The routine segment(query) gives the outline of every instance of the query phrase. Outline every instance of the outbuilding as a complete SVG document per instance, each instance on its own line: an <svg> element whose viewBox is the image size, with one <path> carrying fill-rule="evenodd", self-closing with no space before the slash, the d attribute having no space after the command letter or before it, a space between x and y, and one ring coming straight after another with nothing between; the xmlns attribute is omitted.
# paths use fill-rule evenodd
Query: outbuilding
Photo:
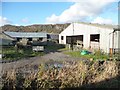
<svg viewBox="0 0 120 90"><path fill-rule="evenodd" d="M20 42L24 44L25 45L29 42L34 43L32 44L37 43L38 45L38 43L47 41L47 33L39 32L11 32L7 31L3 33L10 37L14 38L17 42Z"/></svg>
<svg viewBox="0 0 120 90"><path fill-rule="evenodd" d="M103 51L107 53L112 53L116 50L119 50L120 48L120 30L117 25L109 25L93 23L88 23L81 22L77 23L72 23L64 30L59 34L59 44L65 44L73 48L74 50L74 46L81 47L79 48L92 49L98 49Z"/></svg>

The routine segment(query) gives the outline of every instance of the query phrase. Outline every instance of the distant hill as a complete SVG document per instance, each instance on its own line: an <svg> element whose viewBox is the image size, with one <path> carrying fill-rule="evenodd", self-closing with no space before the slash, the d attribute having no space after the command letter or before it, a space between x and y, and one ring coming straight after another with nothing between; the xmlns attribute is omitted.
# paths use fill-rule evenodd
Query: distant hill
<svg viewBox="0 0 120 90"><path fill-rule="evenodd" d="M66 24L56 24L52 25L52 24L43 25L39 24L41 25L38 24L26 26L21 26L7 25L1 26L3 32L4 31L10 31L23 32L42 32L53 33L57 33L58 34L66 28L69 27L67 26L71 24L68 23Z"/></svg>

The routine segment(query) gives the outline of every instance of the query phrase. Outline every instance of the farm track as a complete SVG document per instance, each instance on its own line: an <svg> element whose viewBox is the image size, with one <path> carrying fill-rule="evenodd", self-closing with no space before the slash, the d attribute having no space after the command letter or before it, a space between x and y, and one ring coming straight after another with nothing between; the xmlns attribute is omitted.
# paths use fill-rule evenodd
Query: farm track
<svg viewBox="0 0 120 90"><path fill-rule="evenodd" d="M50 53L49 53L43 56L39 56L28 58L22 59L14 62L6 63L0 63L0 67L2 67L2 72L9 71L15 69L13 70L20 69L26 71L31 70L29 71L34 70L34 68L38 68L38 66L42 63L56 61L60 62L59 61L74 60L78 60L78 58L74 58L68 55L66 55L61 52L52 52Z"/></svg>

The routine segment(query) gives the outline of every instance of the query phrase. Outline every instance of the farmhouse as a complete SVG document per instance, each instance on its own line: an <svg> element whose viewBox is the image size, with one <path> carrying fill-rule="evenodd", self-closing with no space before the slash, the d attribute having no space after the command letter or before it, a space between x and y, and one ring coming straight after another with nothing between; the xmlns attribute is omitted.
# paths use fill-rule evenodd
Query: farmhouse
<svg viewBox="0 0 120 90"><path fill-rule="evenodd" d="M99 49L107 53L113 52L113 50L118 50L120 47L120 30L117 25L106 25L98 24L86 23L80 22L78 23L72 23L64 30L59 34L59 43L61 44L65 44L70 47L72 47L73 50L74 48L74 46L79 48L92 49Z"/></svg>

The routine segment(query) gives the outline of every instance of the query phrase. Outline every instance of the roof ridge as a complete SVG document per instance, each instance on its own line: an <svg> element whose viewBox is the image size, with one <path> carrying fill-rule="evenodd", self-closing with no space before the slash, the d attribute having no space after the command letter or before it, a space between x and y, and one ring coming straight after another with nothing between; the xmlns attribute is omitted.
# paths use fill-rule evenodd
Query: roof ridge
<svg viewBox="0 0 120 90"><path fill-rule="evenodd" d="M73 23L78 23L88 25L99 27L104 28L115 28L119 25L107 24L103 24L97 23L85 22L75 22Z"/></svg>

